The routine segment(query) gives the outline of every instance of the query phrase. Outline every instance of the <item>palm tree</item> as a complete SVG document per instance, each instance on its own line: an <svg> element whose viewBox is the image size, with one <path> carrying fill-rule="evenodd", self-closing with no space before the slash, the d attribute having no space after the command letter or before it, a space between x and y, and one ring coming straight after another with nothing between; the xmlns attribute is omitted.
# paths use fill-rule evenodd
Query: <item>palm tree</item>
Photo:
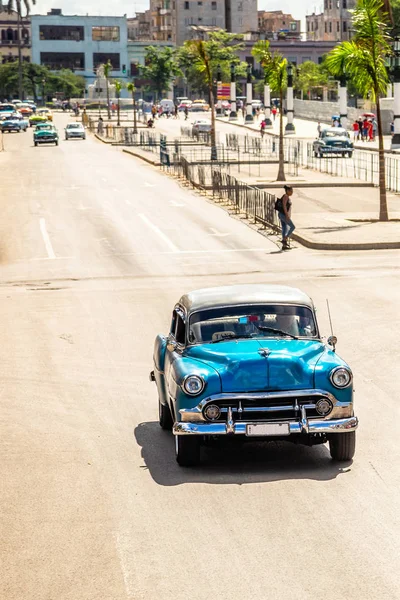
<svg viewBox="0 0 400 600"><path fill-rule="evenodd" d="M107 108L108 120L111 120L110 102L109 95L109 77L112 70L112 65L109 59L108 62L103 65L105 80L106 78L106 86L107 104Z"/></svg>
<svg viewBox="0 0 400 600"><path fill-rule="evenodd" d="M279 120L279 164L277 181L285 181L284 162L284 140L283 117L283 95L287 82L287 60L277 53L271 54L269 41L265 40L261 40L254 45L252 54L261 65L264 71L264 85L269 85L272 91L279 93L280 105Z"/></svg>
<svg viewBox="0 0 400 600"><path fill-rule="evenodd" d="M376 105L379 147L379 181L380 199L379 220L385 221L389 219L387 206L384 143L383 138L380 97L385 96L389 82L389 78L386 66L386 57L392 54L390 43L390 29L388 15L383 11L384 5L381 0L359 0L353 12L353 26L354 32L353 39L348 42L343 42L334 48L327 56L327 65L332 74L339 77L343 75L343 71L364 98L370 98Z"/></svg>
<svg viewBox="0 0 400 600"><path fill-rule="evenodd" d="M256 60L260 64L264 71L264 99L266 96L266 89L269 84L268 78L269 72L269 66L271 62L272 57L270 49L270 44L268 40L260 40L253 46L252 53Z"/></svg>
<svg viewBox="0 0 400 600"><path fill-rule="evenodd" d="M211 57L208 52L207 43L202 40L190 40L185 43L193 59L193 65L198 73L202 75L209 91L211 114L211 160L217 160L216 136L215 121L215 107L213 85L213 81Z"/></svg>
<svg viewBox="0 0 400 600"><path fill-rule="evenodd" d="M128 91L132 94L133 108L133 124L134 122L133 129L133 134L137 134L137 123L136 102L135 95L136 89L135 85L133 82L129 82L126 87Z"/></svg>
<svg viewBox="0 0 400 600"><path fill-rule="evenodd" d="M36 4L36 0L8 0L7 9L10 14L14 9L17 13L18 41L18 87L19 99L22 100L23 92L22 67L22 58L21 35L22 4L24 4L26 11L26 16L28 16L30 12L31 4L34 5Z"/></svg>
<svg viewBox="0 0 400 600"><path fill-rule="evenodd" d="M124 83L119 80L114 80L114 84L117 98L117 126L120 126L120 98L122 89L125 87Z"/></svg>

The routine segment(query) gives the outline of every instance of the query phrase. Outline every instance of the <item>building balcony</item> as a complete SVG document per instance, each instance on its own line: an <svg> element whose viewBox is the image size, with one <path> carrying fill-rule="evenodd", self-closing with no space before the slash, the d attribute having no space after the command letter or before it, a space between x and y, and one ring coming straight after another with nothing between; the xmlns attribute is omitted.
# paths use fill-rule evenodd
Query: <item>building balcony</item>
<svg viewBox="0 0 400 600"><path fill-rule="evenodd" d="M160 9L159 14L162 15L169 15L171 14L171 10L169 9Z"/></svg>

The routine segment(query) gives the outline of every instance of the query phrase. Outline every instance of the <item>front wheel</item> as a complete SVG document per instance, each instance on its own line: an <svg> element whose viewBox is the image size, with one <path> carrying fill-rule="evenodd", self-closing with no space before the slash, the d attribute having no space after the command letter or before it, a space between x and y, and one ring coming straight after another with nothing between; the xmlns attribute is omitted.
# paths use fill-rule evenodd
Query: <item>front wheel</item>
<svg viewBox="0 0 400 600"><path fill-rule="evenodd" d="M168 406L161 403L160 399L159 402L159 423L162 429L171 431L173 423L171 412Z"/></svg>
<svg viewBox="0 0 400 600"><path fill-rule="evenodd" d="M58 146L58 141L57 142L56 140L55 145Z"/></svg>
<svg viewBox="0 0 400 600"><path fill-rule="evenodd" d="M340 461L347 461L351 460L354 456L355 452L356 438L356 433L357 432L353 431L348 433L341 433L333 434L329 437L329 441L330 453L333 460Z"/></svg>
<svg viewBox="0 0 400 600"><path fill-rule="evenodd" d="M38 146L38 142L34 142L34 146L37 147Z"/></svg>
<svg viewBox="0 0 400 600"><path fill-rule="evenodd" d="M348 156L351 160L353 153L351 152L349 152L348 155Z"/></svg>
<svg viewBox="0 0 400 600"><path fill-rule="evenodd" d="M200 460L200 439L196 436L181 436L177 435L175 437L176 459L179 465L185 467L195 466L199 464Z"/></svg>

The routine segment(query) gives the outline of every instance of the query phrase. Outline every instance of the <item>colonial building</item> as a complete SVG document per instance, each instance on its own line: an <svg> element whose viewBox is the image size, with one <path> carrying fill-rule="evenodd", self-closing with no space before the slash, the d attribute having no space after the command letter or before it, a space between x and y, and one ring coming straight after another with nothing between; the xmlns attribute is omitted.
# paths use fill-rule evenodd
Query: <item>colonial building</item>
<svg viewBox="0 0 400 600"><path fill-rule="evenodd" d="M351 14L349 10L355 7L356 0L324 0L324 11L318 14L314 13L306 16L306 30L307 40L318 41L332 41L337 42L351 40Z"/></svg>
<svg viewBox="0 0 400 600"><path fill-rule="evenodd" d="M127 19L128 35L128 40L147 41L151 39L151 15L150 10L148 10L140 13L136 13L135 17Z"/></svg>
<svg viewBox="0 0 400 600"><path fill-rule="evenodd" d="M259 31L265 34L267 39L301 39L301 21L294 19L291 14L284 13L280 10L278 11L258 11L258 27Z"/></svg>
<svg viewBox="0 0 400 600"><path fill-rule="evenodd" d="M20 20L16 11L8 12L5 6L2 6L0 1L0 63L4 63L18 60L18 53L19 43L21 46L22 60L28 62L31 60L31 26L30 19L25 17Z"/></svg>
<svg viewBox="0 0 400 600"><path fill-rule="evenodd" d="M148 30L149 40L170 42L179 46L183 44L185 40L195 37L205 37L211 31L218 29L224 29L229 32L240 33L257 30L257 0L150 0L150 11L136 15L135 19L130 19L130 40L145 39L139 35Z"/></svg>

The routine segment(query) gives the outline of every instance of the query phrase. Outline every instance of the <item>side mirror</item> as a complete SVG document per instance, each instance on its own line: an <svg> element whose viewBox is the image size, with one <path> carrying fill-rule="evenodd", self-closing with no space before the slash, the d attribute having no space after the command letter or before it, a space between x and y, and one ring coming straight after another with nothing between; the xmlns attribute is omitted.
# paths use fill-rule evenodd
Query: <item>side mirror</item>
<svg viewBox="0 0 400 600"><path fill-rule="evenodd" d="M337 341L338 341L336 336L333 335L328 338L327 343L331 346L332 346L334 352L335 352Z"/></svg>

